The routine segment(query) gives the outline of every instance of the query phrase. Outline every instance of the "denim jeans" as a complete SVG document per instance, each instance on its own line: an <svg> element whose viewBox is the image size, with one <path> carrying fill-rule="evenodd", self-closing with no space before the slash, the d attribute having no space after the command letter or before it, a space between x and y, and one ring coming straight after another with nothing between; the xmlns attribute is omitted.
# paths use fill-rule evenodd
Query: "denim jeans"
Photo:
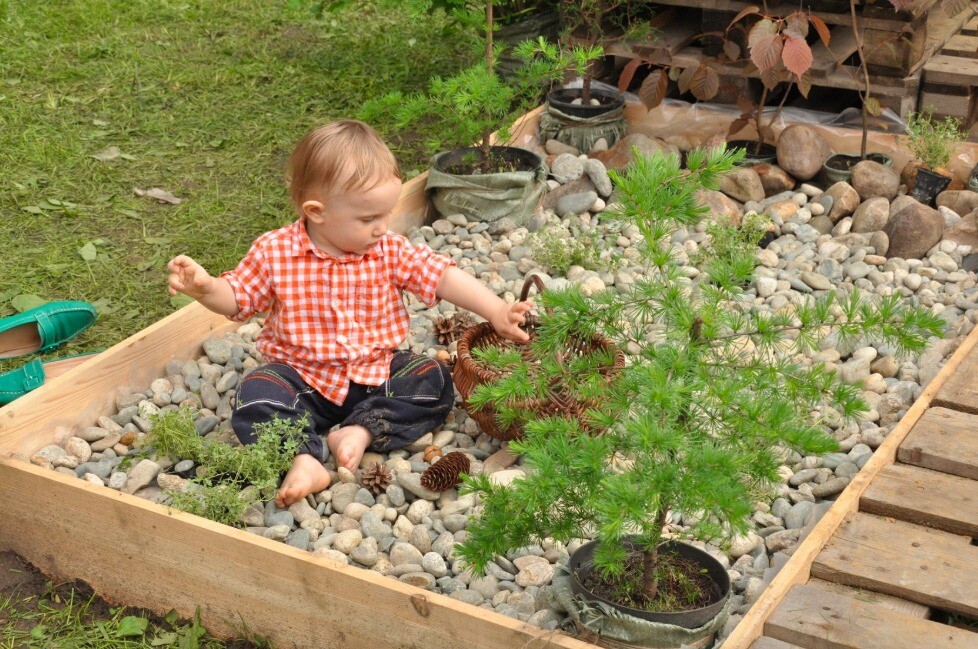
<svg viewBox="0 0 978 649"><path fill-rule="evenodd" d="M344 405L335 405L306 383L292 367L277 363L266 364L248 374L238 387L231 423L235 434L243 444L253 443L257 437L254 431L255 424L270 420L274 415L286 419L296 419L308 413L310 423L303 432L305 439L298 453L307 453L325 462L329 452L322 436L335 425L361 425L372 434L371 450L382 452L398 449L408 445L444 422L454 403L454 387L449 369L436 360L407 351L396 351L391 362L389 378L379 386L368 386L352 382Z"/></svg>

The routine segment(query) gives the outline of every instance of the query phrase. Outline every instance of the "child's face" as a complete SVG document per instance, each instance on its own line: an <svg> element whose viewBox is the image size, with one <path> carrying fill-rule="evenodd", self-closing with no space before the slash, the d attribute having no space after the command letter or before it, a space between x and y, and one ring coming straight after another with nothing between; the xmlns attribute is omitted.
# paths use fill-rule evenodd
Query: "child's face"
<svg viewBox="0 0 978 649"><path fill-rule="evenodd" d="M363 254L387 232L391 213L397 203L401 187L401 180L392 178L368 189L360 188L347 189L342 188L314 193L314 198L303 203L302 210L307 219L307 229L314 244L330 254L337 255L352 253Z"/></svg>

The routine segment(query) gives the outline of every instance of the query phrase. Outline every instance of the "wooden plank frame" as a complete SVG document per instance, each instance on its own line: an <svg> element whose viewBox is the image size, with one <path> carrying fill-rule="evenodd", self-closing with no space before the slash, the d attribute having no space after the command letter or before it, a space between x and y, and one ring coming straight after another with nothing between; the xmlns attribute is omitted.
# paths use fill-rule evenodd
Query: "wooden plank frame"
<svg viewBox="0 0 978 649"><path fill-rule="evenodd" d="M879 447L838 498L772 581L724 643L724 649L747 649L763 634L765 623L794 585L807 583L810 577L813 560L848 516L858 511L861 496L884 467L894 464L898 448L915 424L930 406L933 399L978 343L978 328L976 328L967 337Z"/></svg>
<svg viewBox="0 0 978 649"><path fill-rule="evenodd" d="M126 494L90 484L26 462L28 455L109 413L118 395L145 388L170 359L199 357L204 339L238 327L195 302L53 379L0 410L0 550L12 550L54 579L82 579L107 600L145 608L161 614L173 609L188 618L200 607L202 622L213 634L229 636L244 622L252 632L266 637L278 647L395 648L420 647L473 648L518 647L533 648L594 649L594 645L400 582L366 569L349 566ZM424 174L403 186L396 212L408 216L393 227L403 232L428 215ZM514 139L536 131L540 108L524 116L512 129Z"/></svg>
<svg viewBox="0 0 978 649"><path fill-rule="evenodd" d="M254 633L266 636L279 647L486 648L496 647L594 649L593 645L402 583L363 569L347 566L279 543L29 464L26 456L108 413L118 395L147 386L170 358L198 358L204 340L238 326L194 303L51 380L38 389L0 409L0 551L12 550L55 579L82 579L108 600L163 613L171 609L188 618L199 605L204 625L216 635L230 635L243 620ZM745 649L761 637L762 624L792 584L807 582L811 561L847 513L854 510L871 477L892 461L899 443L978 340L978 328L966 340L791 559L725 643L725 649ZM430 218L423 175L404 184L396 210L402 216L391 227L402 233ZM536 130L542 106L523 117L512 129L513 141ZM630 105L625 116L642 111Z"/></svg>

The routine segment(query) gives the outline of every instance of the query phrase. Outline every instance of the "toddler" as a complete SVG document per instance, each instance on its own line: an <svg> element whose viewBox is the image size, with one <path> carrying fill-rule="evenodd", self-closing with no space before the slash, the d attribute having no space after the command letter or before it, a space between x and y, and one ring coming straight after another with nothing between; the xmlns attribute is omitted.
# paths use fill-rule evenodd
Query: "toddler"
<svg viewBox="0 0 978 649"><path fill-rule="evenodd" d="M341 120L313 130L298 144L290 159L290 194L299 218L288 226L261 235L235 269L214 277L187 255L177 256L169 262L169 294L183 293L232 320L243 321L267 310L267 318L256 344L266 363L245 376L238 389L230 425L243 444L255 442L254 425L276 416L295 419L307 413L310 423L299 451L279 490L276 502L282 508L329 486L330 476L323 463L331 452L339 465L355 472L367 447L384 452L404 447L444 422L454 402L454 389L448 369L433 359L397 349L409 332L409 317L401 292L407 289L430 307L443 298L490 321L500 337L524 342L528 336L519 327L532 303L507 304L479 281L424 244L414 247L403 237L387 231L402 180L394 156L372 128L359 121ZM325 445L320 435L339 423L340 427L326 436Z"/></svg>

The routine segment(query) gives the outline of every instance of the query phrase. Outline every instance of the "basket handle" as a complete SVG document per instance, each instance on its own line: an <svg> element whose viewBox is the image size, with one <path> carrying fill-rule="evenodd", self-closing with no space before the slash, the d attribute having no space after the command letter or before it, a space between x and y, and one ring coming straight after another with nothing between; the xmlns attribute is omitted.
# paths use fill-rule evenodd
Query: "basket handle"
<svg viewBox="0 0 978 649"><path fill-rule="evenodd" d="M528 297L529 291L531 284L535 284L538 294L543 292L545 287L541 278L535 274L531 274L526 277L520 295L519 301L526 301Z"/></svg>

